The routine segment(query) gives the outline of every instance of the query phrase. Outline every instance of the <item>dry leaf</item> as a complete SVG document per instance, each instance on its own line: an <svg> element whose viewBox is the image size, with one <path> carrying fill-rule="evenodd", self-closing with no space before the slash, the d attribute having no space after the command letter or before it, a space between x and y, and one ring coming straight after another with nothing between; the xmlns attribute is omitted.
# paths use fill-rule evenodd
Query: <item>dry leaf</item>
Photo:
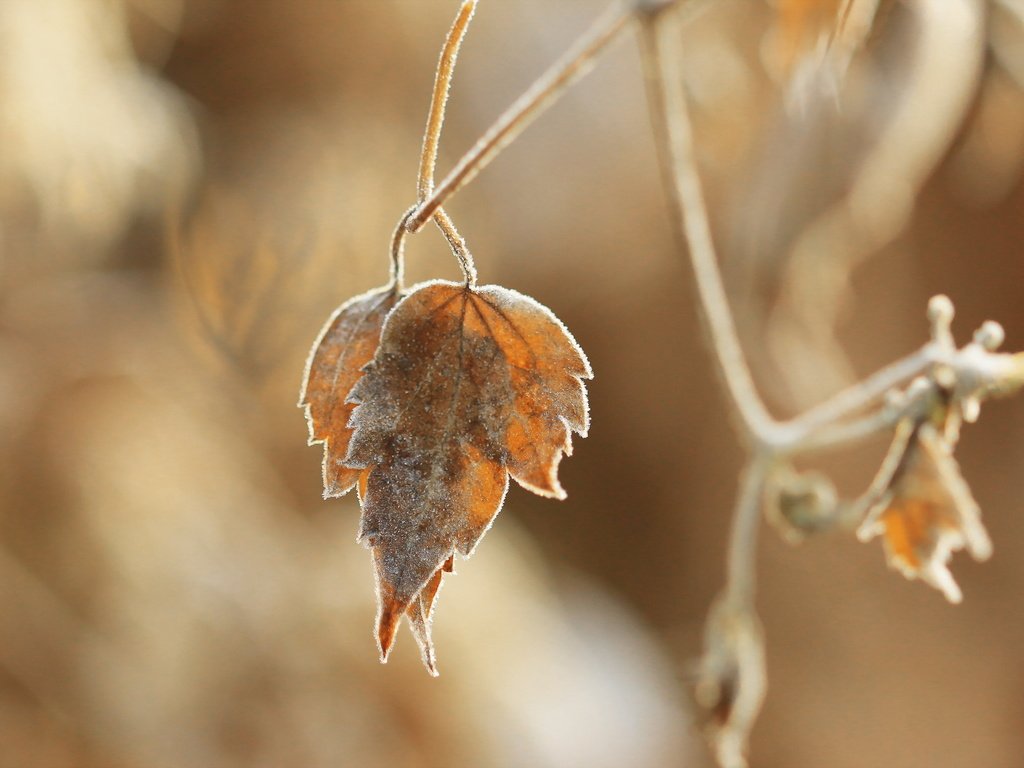
<svg viewBox="0 0 1024 768"><path fill-rule="evenodd" d="M396 287L386 286L355 297L338 308L327 322L313 346L307 363L299 406L305 409L309 430L309 445L324 444L323 467L324 498L339 497L348 492L357 482L359 472L340 463L348 451L352 431L347 424L355 405L346 402L348 394L377 349L384 320L401 297Z"/></svg>
<svg viewBox="0 0 1024 768"><path fill-rule="evenodd" d="M960 472L948 442L931 422L915 425L909 422L901 426L875 487L885 489L873 504L857 535L863 542L882 535L889 564L911 579L919 578L942 592L950 602L960 603L962 595L947 566L952 553L965 548L977 560L985 560L991 555L991 542L980 518L980 510Z"/></svg>
<svg viewBox="0 0 1024 768"><path fill-rule="evenodd" d="M571 431L586 435L589 419L583 379L592 377L588 360L563 325L547 308L519 293L497 286L473 287L438 280L416 288L395 307L385 324L377 352L349 396L358 405L350 422L355 428L345 465L362 471L360 486L363 514L360 537L373 551L379 598L377 633L382 659L387 657L402 613L412 608L409 616L429 670L435 671L429 633L430 613L443 570L450 569L453 553L469 556L503 503L509 476L536 494L560 498L565 496L556 476L561 455L571 453Z"/></svg>

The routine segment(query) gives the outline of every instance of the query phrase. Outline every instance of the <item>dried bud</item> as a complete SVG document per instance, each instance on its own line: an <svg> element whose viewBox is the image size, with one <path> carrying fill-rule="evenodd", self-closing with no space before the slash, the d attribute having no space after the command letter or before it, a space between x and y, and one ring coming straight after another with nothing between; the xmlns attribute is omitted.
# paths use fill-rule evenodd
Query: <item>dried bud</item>
<svg viewBox="0 0 1024 768"><path fill-rule="evenodd" d="M997 322L989 320L983 323L981 327L975 332L974 338L974 342L989 352L994 352L1000 347L1005 339L1005 332L1002 326Z"/></svg>
<svg viewBox="0 0 1024 768"><path fill-rule="evenodd" d="M955 346L952 335L951 328L955 313L954 306L948 297L942 294L931 297L928 306L927 315L931 328L932 339L942 345L951 348Z"/></svg>
<svg viewBox="0 0 1024 768"><path fill-rule="evenodd" d="M798 473L787 467L776 474L766 488L765 511L767 519L790 544L799 544L807 535L829 529L835 521L838 504L838 497L834 484L823 474L816 472Z"/></svg>

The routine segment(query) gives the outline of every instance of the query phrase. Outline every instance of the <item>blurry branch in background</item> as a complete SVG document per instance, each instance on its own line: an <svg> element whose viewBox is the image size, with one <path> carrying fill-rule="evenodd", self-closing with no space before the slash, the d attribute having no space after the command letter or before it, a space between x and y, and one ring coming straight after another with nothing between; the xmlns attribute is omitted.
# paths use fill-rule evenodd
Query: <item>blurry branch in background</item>
<svg viewBox="0 0 1024 768"><path fill-rule="evenodd" d="M662 172L679 217L674 219L683 242L689 245L698 295L708 324L716 362L738 419L736 424L748 439L753 441L768 428L771 418L757 390L742 350L716 261L710 224L694 156L692 132L680 79L681 59L675 25L649 21L643 28L646 76L650 82L661 85L652 91L651 102L659 148L671 147L672 154L662 154ZM673 66L670 77L664 69Z"/></svg>
<svg viewBox="0 0 1024 768"><path fill-rule="evenodd" d="M301 291L306 275L301 268L314 258L319 247L316 234L310 227L286 237L259 224L261 217L241 200L222 190L209 189L202 204L190 215L174 214L167 223L168 250L204 339L251 384L257 384L279 366L280 356L290 349L301 330L288 321L289 308Z"/></svg>
<svg viewBox="0 0 1024 768"><path fill-rule="evenodd" d="M764 505L802 534L849 523L851 506L856 520L869 513L859 532L863 540L882 534L891 565L942 590L953 603L961 595L945 565L952 551L965 548L977 559L987 559L991 549L972 497L952 457L962 423L976 420L984 398L1014 393L1024 384L1024 356L996 353L1004 334L996 322L985 322L968 345L958 349L951 333L953 306L944 296L930 302L931 340L922 349L787 422L768 416L745 362L720 277L694 152L685 94L680 76L683 69L677 21L669 14L649 18L644 29L645 66L662 165L696 279L699 302L715 357L751 455L740 483L728 553L726 586L708 618L705 653L699 671L697 701L708 713L709 736L722 768L745 767L746 742L766 689L763 643L754 604L757 530ZM921 57L901 111L867 163L843 212L850 206L873 247L892 236L906 221L921 183L962 118L977 72L977 56L955 58L945 67L941 60L954 35L968 38L960 50L972 51L980 29L980 4L923 0L913 3L922 29ZM827 477L805 480L790 463L798 454L844 445L902 425L885 464L866 495L851 504L840 504ZM829 251L833 238L814 243L814 257ZM921 129L929 139L924 149L914 152ZM933 111L940 128L927 130Z"/></svg>
<svg viewBox="0 0 1024 768"><path fill-rule="evenodd" d="M758 455L746 467L735 507L727 564L727 586L709 616L705 637L706 651L700 665L696 694L697 704L709 713L706 722L718 762L725 768L743 765L747 737L763 701L766 688L763 645L754 606L755 579L754 566L761 498L769 466L765 451L758 447L775 426L756 389L742 352L718 268L700 180L693 153L692 131L682 84L678 28L665 16L644 25L643 48L653 121L663 172L675 214L676 230L688 250L695 277L701 313L706 321L711 345L742 436Z"/></svg>
<svg viewBox="0 0 1024 768"><path fill-rule="evenodd" d="M980 76L984 49L983 4L978 0L914 0L904 5L914 20L918 34L900 64L906 71L899 95L849 182L848 191L834 204L808 222L797 235L783 261L782 293L769 318L767 336L778 375L783 378L798 409L853 379L853 370L836 336L838 321L847 304L851 274L866 258L895 238L909 221L918 192L946 152L975 93ZM892 74L861 68L844 80L823 87L836 88L841 107L853 116L865 108L854 103L857 84L879 90L877 79L892 80ZM847 65L824 76L842 78ZM805 98L827 98L826 94L805 93ZM821 81L800 87L822 89ZM842 54L848 59L853 49Z"/></svg>

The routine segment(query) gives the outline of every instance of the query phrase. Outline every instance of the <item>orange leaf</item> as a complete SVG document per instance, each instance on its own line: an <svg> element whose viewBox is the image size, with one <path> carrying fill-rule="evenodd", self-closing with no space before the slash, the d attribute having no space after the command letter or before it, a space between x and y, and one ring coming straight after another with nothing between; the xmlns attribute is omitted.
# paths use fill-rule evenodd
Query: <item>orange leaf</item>
<svg viewBox="0 0 1024 768"><path fill-rule="evenodd" d="M909 578L919 578L939 590L952 602L960 602L962 595L948 568L951 553L965 548L977 560L987 559L991 552L991 543L980 519L980 510L961 475L948 443L931 422L918 425L906 424L901 426L882 472L889 475L876 480L876 486L885 489L872 506L857 534L864 542L881 534L889 564Z"/></svg>
<svg viewBox="0 0 1024 768"><path fill-rule="evenodd" d="M308 358L299 406L304 407L309 429L309 445L324 444L323 467L324 498L340 497L355 485L359 474L358 470L346 467L341 462L348 450L352 432L348 424L354 405L347 401L347 395L362 374L362 367L370 361L376 352L385 318L401 297L396 288L390 286L373 290L351 299L336 310L323 328Z"/></svg>
<svg viewBox="0 0 1024 768"><path fill-rule="evenodd" d="M355 431L344 464L367 472L362 492L363 515L360 538L372 549L377 577L379 605L377 632L382 658L386 659L402 614L408 612L427 667L434 671L428 621L442 571L449 568L453 553L469 556L503 504L509 476L534 493L560 498L565 495L557 479L558 462L571 448L571 431L586 435L589 419L583 379L592 376L586 357L556 316L532 299L499 286L472 287L437 280L416 288L395 307L385 324L377 353L349 397L359 404L351 418Z"/></svg>

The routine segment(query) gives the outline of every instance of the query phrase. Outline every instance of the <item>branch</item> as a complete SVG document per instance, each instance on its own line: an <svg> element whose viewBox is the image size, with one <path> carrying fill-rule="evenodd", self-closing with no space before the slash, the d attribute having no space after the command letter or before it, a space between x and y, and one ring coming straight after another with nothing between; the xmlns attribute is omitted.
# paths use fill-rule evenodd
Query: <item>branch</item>
<svg viewBox="0 0 1024 768"><path fill-rule="evenodd" d="M833 428L840 422L852 416L877 401L897 386L922 373L936 362L936 350L933 344L928 344L910 355L881 369L867 379L853 385L821 404L812 408L788 422L780 425L774 437L775 446L780 453L795 453L810 450L818 432L825 429ZM827 443L843 442L834 438Z"/></svg>
<svg viewBox="0 0 1024 768"><path fill-rule="evenodd" d="M763 494L772 462L770 457L763 453L750 462L743 473L734 513L728 553L726 586L710 611L705 632L705 648L699 667L699 677L696 690L697 703L715 716L707 733L721 768L745 768L747 764L744 756L750 732L762 706L767 686L765 669L763 636L754 606L756 553Z"/></svg>
<svg viewBox="0 0 1024 768"><path fill-rule="evenodd" d="M707 325L715 359L743 431L754 443L765 443L775 425L758 393L741 347L718 266L699 174L693 149L692 133L685 93L679 77L682 67L677 25L665 23L671 16L661 15L646 21L643 27L645 72L663 176L672 199L677 231L686 244L695 277L700 310Z"/></svg>
<svg viewBox="0 0 1024 768"><path fill-rule="evenodd" d="M768 472L773 462L769 456L763 455L753 458L741 476L740 489L734 512L727 557L727 578L725 590L726 602L735 606L752 607L756 586L755 564L762 498Z"/></svg>

